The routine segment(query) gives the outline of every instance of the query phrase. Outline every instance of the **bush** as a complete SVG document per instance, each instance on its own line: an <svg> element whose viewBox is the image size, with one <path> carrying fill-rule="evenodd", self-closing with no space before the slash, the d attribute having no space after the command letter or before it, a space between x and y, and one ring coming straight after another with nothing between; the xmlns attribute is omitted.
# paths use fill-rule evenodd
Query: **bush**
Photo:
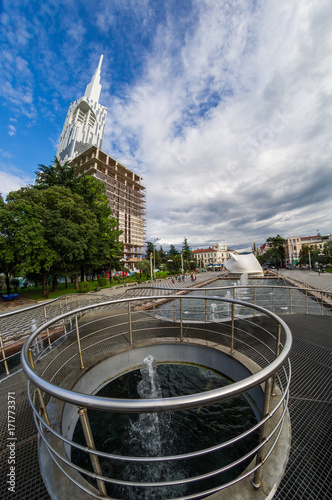
<svg viewBox="0 0 332 500"><path fill-rule="evenodd" d="M107 286L107 278L105 277L100 276L98 279L98 282L99 286L103 287Z"/></svg>
<svg viewBox="0 0 332 500"><path fill-rule="evenodd" d="M90 283L86 281L84 281L79 283L79 292L82 293L88 293L90 290Z"/></svg>
<svg viewBox="0 0 332 500"><path fill-rule="evenodd" d="M15 293L16 291L17 293L18 289L20 283L19 279L15 278L14 278L10 280L10 284L14 289Z"/></svg>

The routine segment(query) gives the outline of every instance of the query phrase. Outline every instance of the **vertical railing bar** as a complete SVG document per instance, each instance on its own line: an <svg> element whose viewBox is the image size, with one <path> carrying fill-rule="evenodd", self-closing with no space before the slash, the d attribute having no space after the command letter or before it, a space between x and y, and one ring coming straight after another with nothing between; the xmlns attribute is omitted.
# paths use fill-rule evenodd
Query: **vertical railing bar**
<svg viewBox="0 0 332 500"><path fill-rule="evenodd" d="M182 300L180 297L180 338L182 342L183 340L183 329L182 312L183 312L182 307Z"/></svg>
<svg viewBox="0 0 332 500"><path fill-rule="evenodd" d="M78 349L79 354L80 358L80 368L83 369L84 369L84 365L83 360L81 346L79 330L78 319L78 315L76 312L75 317L75 323L77 339Z"/></svg>
<svg viewBox="0 0 332 500"><path fill-rule="evenodd" d="M270 402L272 381L272 377L270 377L266 380L265 384L264 399L262 417L263 419L267 417L269 413ZM261 471L261 466L255 472L253 478L251 482L252 486L256 489L259 489L261 485L260 477ZM266 420L261 427L260 435L259 440L259 445L266 439L267 435L267 428L268 420ZM264 445L259 450L257 454L256 461L256 465L262 465L263 461L263 457Z"/></svg>
<svg viewBox="0 0 332 500"><path fill-rule="evenodd" d="M49 332L49 328L47 327L46 331L47 333L47 337L50 350L51 348L52 350L51 340ZM46 306L44 306L44 312L45 322L47 322L47 317Z"/></svg>
<svg viewBox="0 0 332 500"><path fill-rule="evenodd" d="M279 323L277 327L276 346L276 351L275 356L277 359L280 353L281 335L281 326ZM279 374L275 373L273 376L272 395L273 396L275 396L276 392L275 394L277 375Z"/></svg>
<svg viewBox="0 0 332 500"><path fill-rule="evenodd" d="M292 294L292 288L289 289L290 293L290 311L292 315L293 309Z"/></svg>
<svg viewBox="0 0 332 500"><path fill-rule="evenodd" d="M207 298L205 300L205 322L206 324L208 320L207 317ZM205 296L207 297L207 290L205 290Z"/></svg>
<svg viewBox="0 0 332 500"><path fill-rule="evenodd" d="M305 293L306 299L306 314L308 314L308 293L306 289Z"/></svg>
<svg viewBox="0 0 332 500"><path fill-rule="evenodd" d="M36 389L38 396L42 413L47 424L47 425L51 426L47 411L45 405L42 393L40 389L41 388L36 387ZM29 354L28 352L30 364L35 372L35 367L34 363L33 356L31 348L29 348Z"/></svg>
<svg viewBox="0 0 332 500"><path fill-rule="evenodd" d="M87 408L79 408L78 412L82 426L83 433L88 447L96 452L96 449L92 432L87 413ZM90 458L93 469L96 474L102 475L102 472L98 456L92 453L89 453ZM104 481L100 480L101 479L96 479L99 491L101 496L107 496L106 487Z"/></svg>
<svg viewBox="0 0 332 500"><path fill-rule="evenodd" d="M231 351L229 352L233 353L234 351L234 346L235 328L235 305L233 301L232 304L232 315L231 334ZM235 300L236 293L236 289L234 287L233 289L233 300Z"/></svg>
<svg viewBox="0 0 332 500"><path fill-rule="evenodd" d="M133 340L132 325L131 306L131 302L128 302L128 317L129 329L130 341L130 345L133 346Z"/></svg>
<svg viewBox="0 0 332 500"><path fill-rule="evenodd" d="M9 375L10 373L8 366L6 355L5 351L2 337L2 333L0 331L0 341L2 356L4 362L6 373L6 375Z"/></svg>

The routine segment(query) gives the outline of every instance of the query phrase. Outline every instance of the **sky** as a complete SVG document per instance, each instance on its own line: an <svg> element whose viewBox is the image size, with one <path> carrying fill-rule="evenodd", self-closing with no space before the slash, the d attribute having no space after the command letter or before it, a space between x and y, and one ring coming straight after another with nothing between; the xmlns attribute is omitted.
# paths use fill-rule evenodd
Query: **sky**
<svg viewBox="0 0 332 500"><path fill-rule="evenodd" d="M260 246L269 237L279 234L284 237L332 234L332 118L332 3L328 0L93 0L3 0L0 15L0 190L3 195L33 182L39 164L51 165L54 160L61 132L70 103L83 95L103 53L100 103L108 108L108 112L102 150L143 177L147 198L147 241L157 240L166 250L170 244L181 245L185 237L192 248L201 248L220 242L236 250L251 250L254 241Z"/></svg>

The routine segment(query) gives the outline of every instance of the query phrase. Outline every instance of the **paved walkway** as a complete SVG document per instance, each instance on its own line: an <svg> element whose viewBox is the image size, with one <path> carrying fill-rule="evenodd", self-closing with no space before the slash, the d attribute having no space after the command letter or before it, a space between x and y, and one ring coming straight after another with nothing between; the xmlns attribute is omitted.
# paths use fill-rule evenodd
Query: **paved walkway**
<svg viewBox="0 0 332 500"><path fill-rule="evenodd" d="M310 287L319 290L321 290L332 293L332 273L320 273L310 270L292 270L280 269L279 274L286 278L293 280Z"/></svg>

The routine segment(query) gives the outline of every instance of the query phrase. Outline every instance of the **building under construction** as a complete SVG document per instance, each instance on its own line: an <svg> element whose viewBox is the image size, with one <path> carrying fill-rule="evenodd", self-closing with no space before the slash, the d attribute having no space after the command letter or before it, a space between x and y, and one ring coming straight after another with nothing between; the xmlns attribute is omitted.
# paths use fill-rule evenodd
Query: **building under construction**
<svg viewBox="0 0 332 500"><path fill-rule="evenodd" d="M76 166L78 175L89 175L98 179L103 182L106 188L106 194L109 200L113 215L119 222L120 228L123 232L119 239L124 243L123 255L124 266L130 268L135 268L135 263L143 258L145 229L145 187L141 184L142 178L98 148L93 146L88 149L73 159L71 163Z"/></svg>

